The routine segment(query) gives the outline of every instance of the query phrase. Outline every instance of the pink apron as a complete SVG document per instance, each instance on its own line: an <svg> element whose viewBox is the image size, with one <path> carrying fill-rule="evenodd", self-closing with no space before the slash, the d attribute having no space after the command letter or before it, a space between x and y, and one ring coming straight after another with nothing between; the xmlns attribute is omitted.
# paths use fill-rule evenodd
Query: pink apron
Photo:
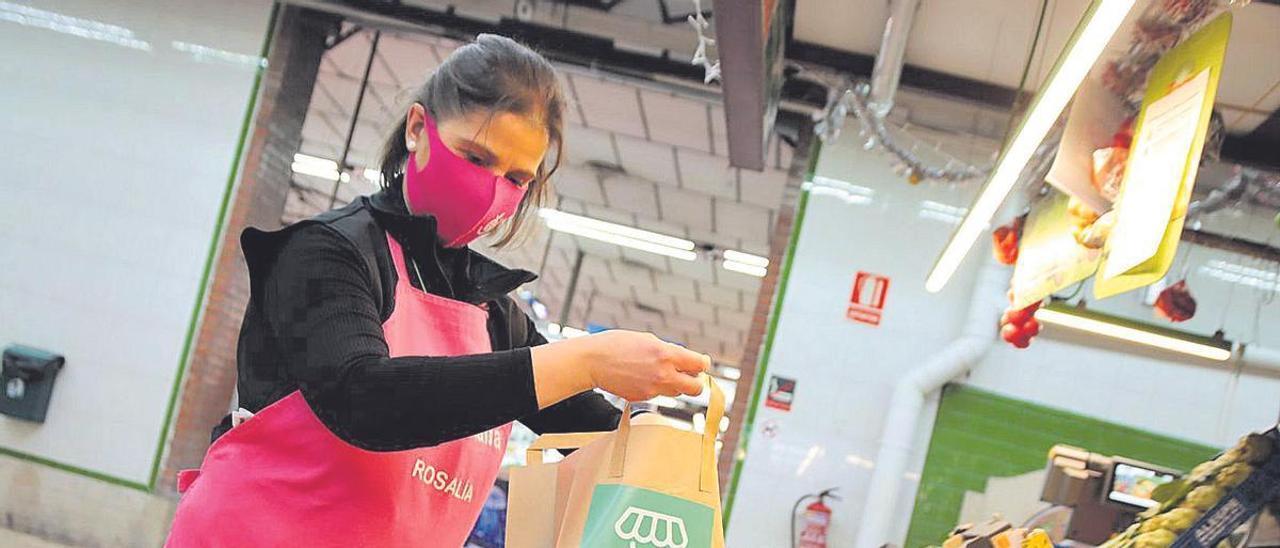
<svg viewBox="0 0 1280 548"><path fill-rule="evenodd" d="M178 489L182 496L165 546L416 547L457 548L466 540L496 479L511 427L510 423L473 436L431 447L391 452L370 452L345 443L320 422L297 390L220 436L209 448L200 469L180 471ZM388 241L398 277L393 315L382 325L391 356L449 356L491 352L484 308L420 291L410 285L400 246L389 236Z"/></svg>

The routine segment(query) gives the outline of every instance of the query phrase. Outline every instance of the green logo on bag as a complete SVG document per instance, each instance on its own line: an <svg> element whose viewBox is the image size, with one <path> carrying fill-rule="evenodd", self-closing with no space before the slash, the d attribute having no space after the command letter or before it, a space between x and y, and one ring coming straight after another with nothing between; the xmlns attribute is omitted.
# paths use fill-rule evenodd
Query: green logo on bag
<svg viewBox="0 0 1280 548"><path fill-rule="evenodd" d="M714 513L710 507L650 490L614 484L597 486L593 493L581 542L583 546L610 548L710 548Z"/></svg>

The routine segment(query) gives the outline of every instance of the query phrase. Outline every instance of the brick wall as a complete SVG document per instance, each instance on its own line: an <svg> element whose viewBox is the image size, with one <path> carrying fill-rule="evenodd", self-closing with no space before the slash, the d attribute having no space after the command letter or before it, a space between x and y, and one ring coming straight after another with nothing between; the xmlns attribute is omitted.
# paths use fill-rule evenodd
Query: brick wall
<svg viewBox="0 0 1280 548"><path fill-rule="evenodd" d="M238 239L244 227L278 228L289 189L292 159L300 147L302 129L327 35L337 29L338 21L331 16L293 6L280 5L268 57L268 66L260 85L257 108L245 146L241 173L229 202L227 216L212 271L204 313L193 342L167 452L156 487L158 494L174 494L176 470L198 467L209 444L210 430L228 410L236 382L236 352L239 330L248 298L248 278Z"/></svg>
<svg viewBox="0 0 1280 548"><path fill-rule="evenodd" d="M729 427L722 437L723 447L719 457L718 468L722 496L727 494L747 408L751 403L758 365L768 327L769 319L784 260L789 252L788 246L793 227L800 186L807 172L811 130L807 127L799 131L802 137L789 170L788 183L783 205L780 209L769 242L769 264L766 275L762 280L755 304L742 359L737 395L727 414L730 420Z"/></svg>

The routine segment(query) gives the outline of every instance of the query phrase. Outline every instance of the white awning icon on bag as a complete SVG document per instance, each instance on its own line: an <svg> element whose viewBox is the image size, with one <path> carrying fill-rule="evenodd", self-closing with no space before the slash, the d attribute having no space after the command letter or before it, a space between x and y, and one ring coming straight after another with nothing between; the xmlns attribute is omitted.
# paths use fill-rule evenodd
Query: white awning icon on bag
<svg viewBox="0 0 1280 548"><path fill-rule="evenodd" d="M636 548L642 546L651 546L655 548L685 548L689 542L684 522L681 518L631 506L629 506L615 523L614 531L618 538L630 542L630 548Z"/></svg>

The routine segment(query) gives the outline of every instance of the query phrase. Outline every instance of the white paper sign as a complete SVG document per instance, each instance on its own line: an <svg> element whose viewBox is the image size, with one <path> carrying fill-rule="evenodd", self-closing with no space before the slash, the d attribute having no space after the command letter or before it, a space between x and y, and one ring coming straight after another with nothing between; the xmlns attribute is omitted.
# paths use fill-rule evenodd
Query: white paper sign
<svg viewBox="0 0 1280 548"><path fill-rule="evenodd" d="M1102 276L1107 279L1121 275L1151 258L1158 250L1169 222L1183 180L1209 81L1209 70L1205 69L1164 97L1149 104L1135 139L1117 212L1117 222L1108 240L1109 253Z"/></svg>

